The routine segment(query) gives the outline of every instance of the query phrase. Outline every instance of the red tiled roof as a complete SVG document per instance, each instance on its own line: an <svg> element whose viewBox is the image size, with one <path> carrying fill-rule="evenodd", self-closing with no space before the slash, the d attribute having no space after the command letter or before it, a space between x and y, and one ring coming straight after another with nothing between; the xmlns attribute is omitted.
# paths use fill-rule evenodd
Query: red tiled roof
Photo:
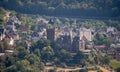
<svg viewBox="0 0 120 72"><path fill-rule="evenodd" d="M120 35L120 32L112 32L113 35Z"/></svg>
<svg viewBox="0 0 120 72"><path fill-rule="evenodd" d="M96 49L103 49L107 47L104 45L98 45L100 46L95 46Z"/></svg>
<svg viewBox="0 0 120 72"><path fill-rule="evenodd" d="M5 38L11 39L12 37L8 35L6 35Z"/></svg>

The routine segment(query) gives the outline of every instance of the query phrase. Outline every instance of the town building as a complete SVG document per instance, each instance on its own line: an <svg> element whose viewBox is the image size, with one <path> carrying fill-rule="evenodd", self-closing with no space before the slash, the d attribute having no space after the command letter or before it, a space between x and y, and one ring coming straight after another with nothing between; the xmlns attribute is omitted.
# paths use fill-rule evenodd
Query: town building
<svg viewBox="0 0 120 72"><path fill-rule="evenodd" d="M92 44L92 33L91 29L88 29L84 27L81 27L79 31L80 43L80 45L79 50L82 51L86 49L86 45L89 45L87 44L92 45L91 42Z"/></svg>
<svg viewBox="0 0 120 72"><path fill-rule="evenodd" d="M113 27L108 27L107 30L107 32L114 32L115 30L115 28Z"/></svg>
<svg viewBox="0 0 120 72"><path fill-rule="evenodd" d="M115 43L120 42L120 32L116 31L118 32L113 32L109 31L111 32L106 33L108 38L113 42Z"/></svg>
<svg viewBox="0 0 120 72"><path fill-rule="evenodd" d="M58 49L56 50L65 49L66 51L70 51L71 53L72 50L72 46L71 39L70 35L61 35L56 41L55 49L56 48Z"/></svg>
<svg viewBox="0 0 120 72"><path fill-rule="evenodd" d="M32 40L36 42L37 41L41 38L40 37L38 33L39 32L32 32L30 35Z"/></svg>
<svg viewBox="0 0 120 72"><path fill-rule="evenodd" d="M11 36L7 35L6 35L3 40L7 40L10 46L13 46L14 44L14 40Z"/></svg>
<svg viewBox="0 0 120 72"><path fill-rule="evenodd" d="M89 41L92 41L91 29L88 29L84 27L81 27L79 31L80 40L82 40L83 36Z"/></svg>
<svg viewBox="0 0 120 72"><path fill-rule="evenodd" d="M120 61L120 48L118 48L117 47L115 56L116 60Z"/></svg>

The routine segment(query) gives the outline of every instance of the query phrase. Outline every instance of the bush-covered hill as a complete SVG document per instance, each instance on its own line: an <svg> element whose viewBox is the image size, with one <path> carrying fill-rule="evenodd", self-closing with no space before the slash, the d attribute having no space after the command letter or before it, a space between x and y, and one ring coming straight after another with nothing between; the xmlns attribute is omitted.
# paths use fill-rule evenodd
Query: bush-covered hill
<svg viewBox="0 0 120 72"><path fill-rule="evenodd" d="M40 14L45 15L60 16L77 17L119 17L120 15L120 0L0 0L0 6L4 7L6 9L14 10L18 12L30 14Z"/></svg>

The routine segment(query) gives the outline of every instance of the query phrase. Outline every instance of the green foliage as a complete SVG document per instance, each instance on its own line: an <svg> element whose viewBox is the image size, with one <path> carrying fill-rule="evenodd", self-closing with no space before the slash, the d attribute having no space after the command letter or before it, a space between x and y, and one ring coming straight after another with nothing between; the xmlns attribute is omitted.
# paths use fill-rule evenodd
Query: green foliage
<svg viewBox="0 0 120 72"><path fill-rule="evenodd" d="M56 72L57 70L56 66L54 69L49 70L49 72Z"/></svg>
<svg viewBox="0 0 120 72"><path fill-rule="evenodd" d="M103 56L96 52L94 54L94 63L96 64L100 64L98 63L102 62L103 58Z"/></svg>
<svg viewBox="0 0 120 72"><path fill-rule="evenodd" d="M48 62L53 60L54 53L53 49L49 46L48 47L44 47L41 51L41 57L43 61Z"/></svg>
<svg viewBox="0 0 120 72"><path fill-rule="evenodd" d="M66 16L73 16L78 17L82 16L87 17L85 16L92 17L97 17L95 16L103 17L101 16L108 17L119 17L120 13L119 6L120 1L118 0L101 0L103 1L97 0L56 0L58 1L54 0L34 0L36 1L30 0L24 0L26 1L22 0L1 0L0 2L0 6L4 7L8 9L14 10L18 12L26 13L31 14L39 14L52 15L61 16L59 15Z"/></svg>
<svg viewBox="0 0 120 72"><path fill-rule="evenodd" d="M0 42L0 52L4 52L5 50L2 42Z"/></svg>
<svg viewBox="0 0 120 72"><path fill-rule="evenodd" d="M4 24L4 20L5 22L4 17L4 16L6 12L3 8L0 7L0 26L1 28Z"/></svg>
<svg viewBox="0 0 120 72"><path fill-rule="evenodd" d="M41 57L41 54L39 49L37 47L34 51L34 54L38 56L39 57Z"/></svg>
<svg viewBox="0 0 120 72"><path fill-rule="evenodd" d="M70 53L63 49L61 50L59 51L61 52L57 52L55 56L57 57L56 60L58 61L54 61L58 64L60 64L64 67L65 67L67 63L68 66L71 62L70 62L72 59L72 55L71 57Z"/></svg>
<svg viewBox="0 0 120 72"><path fill-rule="evenodd" d="M29 54L31 53L27 52L27 48L26 50L25 47L20 46L18 47L17 48L13 54L3 55L5 56L0 57L0 71L3 72L37 72L41 71L39 72L44 71L44 66L43 61L42 63L40 59L37 55L33 54Z"/></svg>
<svg viewBox="0 0 120 72"><path fill-rule="evenodd" d="M114 69L120 68L120 62L116 60L110 60L110 61L109 65Z"/></svg>
<svg viewBox="0 0 120 72"><path fill-rule="evenodd" d="M78 72L88 72L86 69L82 69Z"/></svg>
<svg viewBox="0 0 120 72"><path fill-rule="evenodd" d="M54 53L54 52L50 45L50 41L45 39L40 39L40 40L33 44L31 48L32 52L40 58L42 58L43 61L46 62L53 60L52 57L53 59Z"/></svg>
<svg viewBox="0 0 120 72"><path fill-rule="evenodd" d="M103 34L99 34L97 33L94 40L93 40L96 45L102 45L105 44L108 48L111 44L111 41Z"/></svg>
<svg viewBox="0 0 120 72"><path fill-rule="evenodd" d="M83 66L85 65L85 59L86 59L84 54L80 51L78 52L77 53L73 58L73 63L77 65L80 65L80 63L82 67Z"/></svg>
<svg viewBox="0 0 120 72"><path fill-rule="evenodd" d="M22 61L17 61L16 64L17 70L21 72L28 72L26 71L30 72L31 70L30 66L28 65L30 64L29 61L25 60L20 60Z"/></svg>
<svg viewBox="0 0 120 72"><path fill-rule="evenodd" d="M117 67L116 72L120 72L120 68L118 68Z"/></svg>
<svg viewBox="0 0 120 72"><path fill-rule="evenodd" d="M120 30L120 21L108 20L110 21L106 21L107 25L113 27L115 27L119 32Z"/></svg>
<svg viewBox="0 0 120 72"><path fill-rule="evenodd" d="M8 40L4 39L6 40L0 41L0 52L5 52L5 50L10 48L10 46L8 42Z"/></svg>
<svg viewBox="0 0 120 72"><path fill-rule="evenodd" d="M51 46L50 45L50 41L46 39L40 39L40 40L33 44L32 47L33 50L37 48L39 48L41 51L43 47Z"/></svg>
<svg viewBox="0 0 120 72"><path fill-rule="evenodd" d="M105 56L104 58L103 56L102 63L105 64L109 64L110 62L110 61L109 57Z"/></svg>
<svg viewBox="0 0 120 72"><path fill-rule="evenodd" d="M30 53L24 48L26 47L19 46L16 51L16 54L18 58L22 59L26 58L24 57L26 56Z"/></svg>
<svg viewBox="0 0 120 72"><path fill-rule="evenodd" d="M9 72L7 71L11 72L15 69L13 65L15 63L16 59L16 58L11 55L8 54L5 56L0 57L0 71L3 72Z"/></svg>
<svg viewBox="0 0 120 72"><path fill-rule="evenodd" d="M30 62L30 66L31 65L33 64L33 65L40 62L40 61L39 57L34 54L31 54L26 57L29 62Z"/></svg>

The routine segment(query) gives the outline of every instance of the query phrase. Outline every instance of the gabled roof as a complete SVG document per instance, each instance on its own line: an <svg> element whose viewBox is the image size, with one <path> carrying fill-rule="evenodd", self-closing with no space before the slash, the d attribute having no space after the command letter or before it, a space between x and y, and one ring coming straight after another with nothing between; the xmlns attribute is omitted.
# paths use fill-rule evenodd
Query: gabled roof
<svg viewBox="0 0 120 72"><path fill-rule="evenodd" d="M12 37L8 35L6 35L5 38L11 39Z"/></svg>
<svg viewBox="0 0 120 72"><path fill-rule="evenodd" d="M50 19L48 23L50 24L54 24L54 19Z"/></svg>
<svg viewBox="0 0 120 72"><path fill-rule="evenodd" d="M81 39L82 40L86 41L88 39L83 35Z"/></svg>

